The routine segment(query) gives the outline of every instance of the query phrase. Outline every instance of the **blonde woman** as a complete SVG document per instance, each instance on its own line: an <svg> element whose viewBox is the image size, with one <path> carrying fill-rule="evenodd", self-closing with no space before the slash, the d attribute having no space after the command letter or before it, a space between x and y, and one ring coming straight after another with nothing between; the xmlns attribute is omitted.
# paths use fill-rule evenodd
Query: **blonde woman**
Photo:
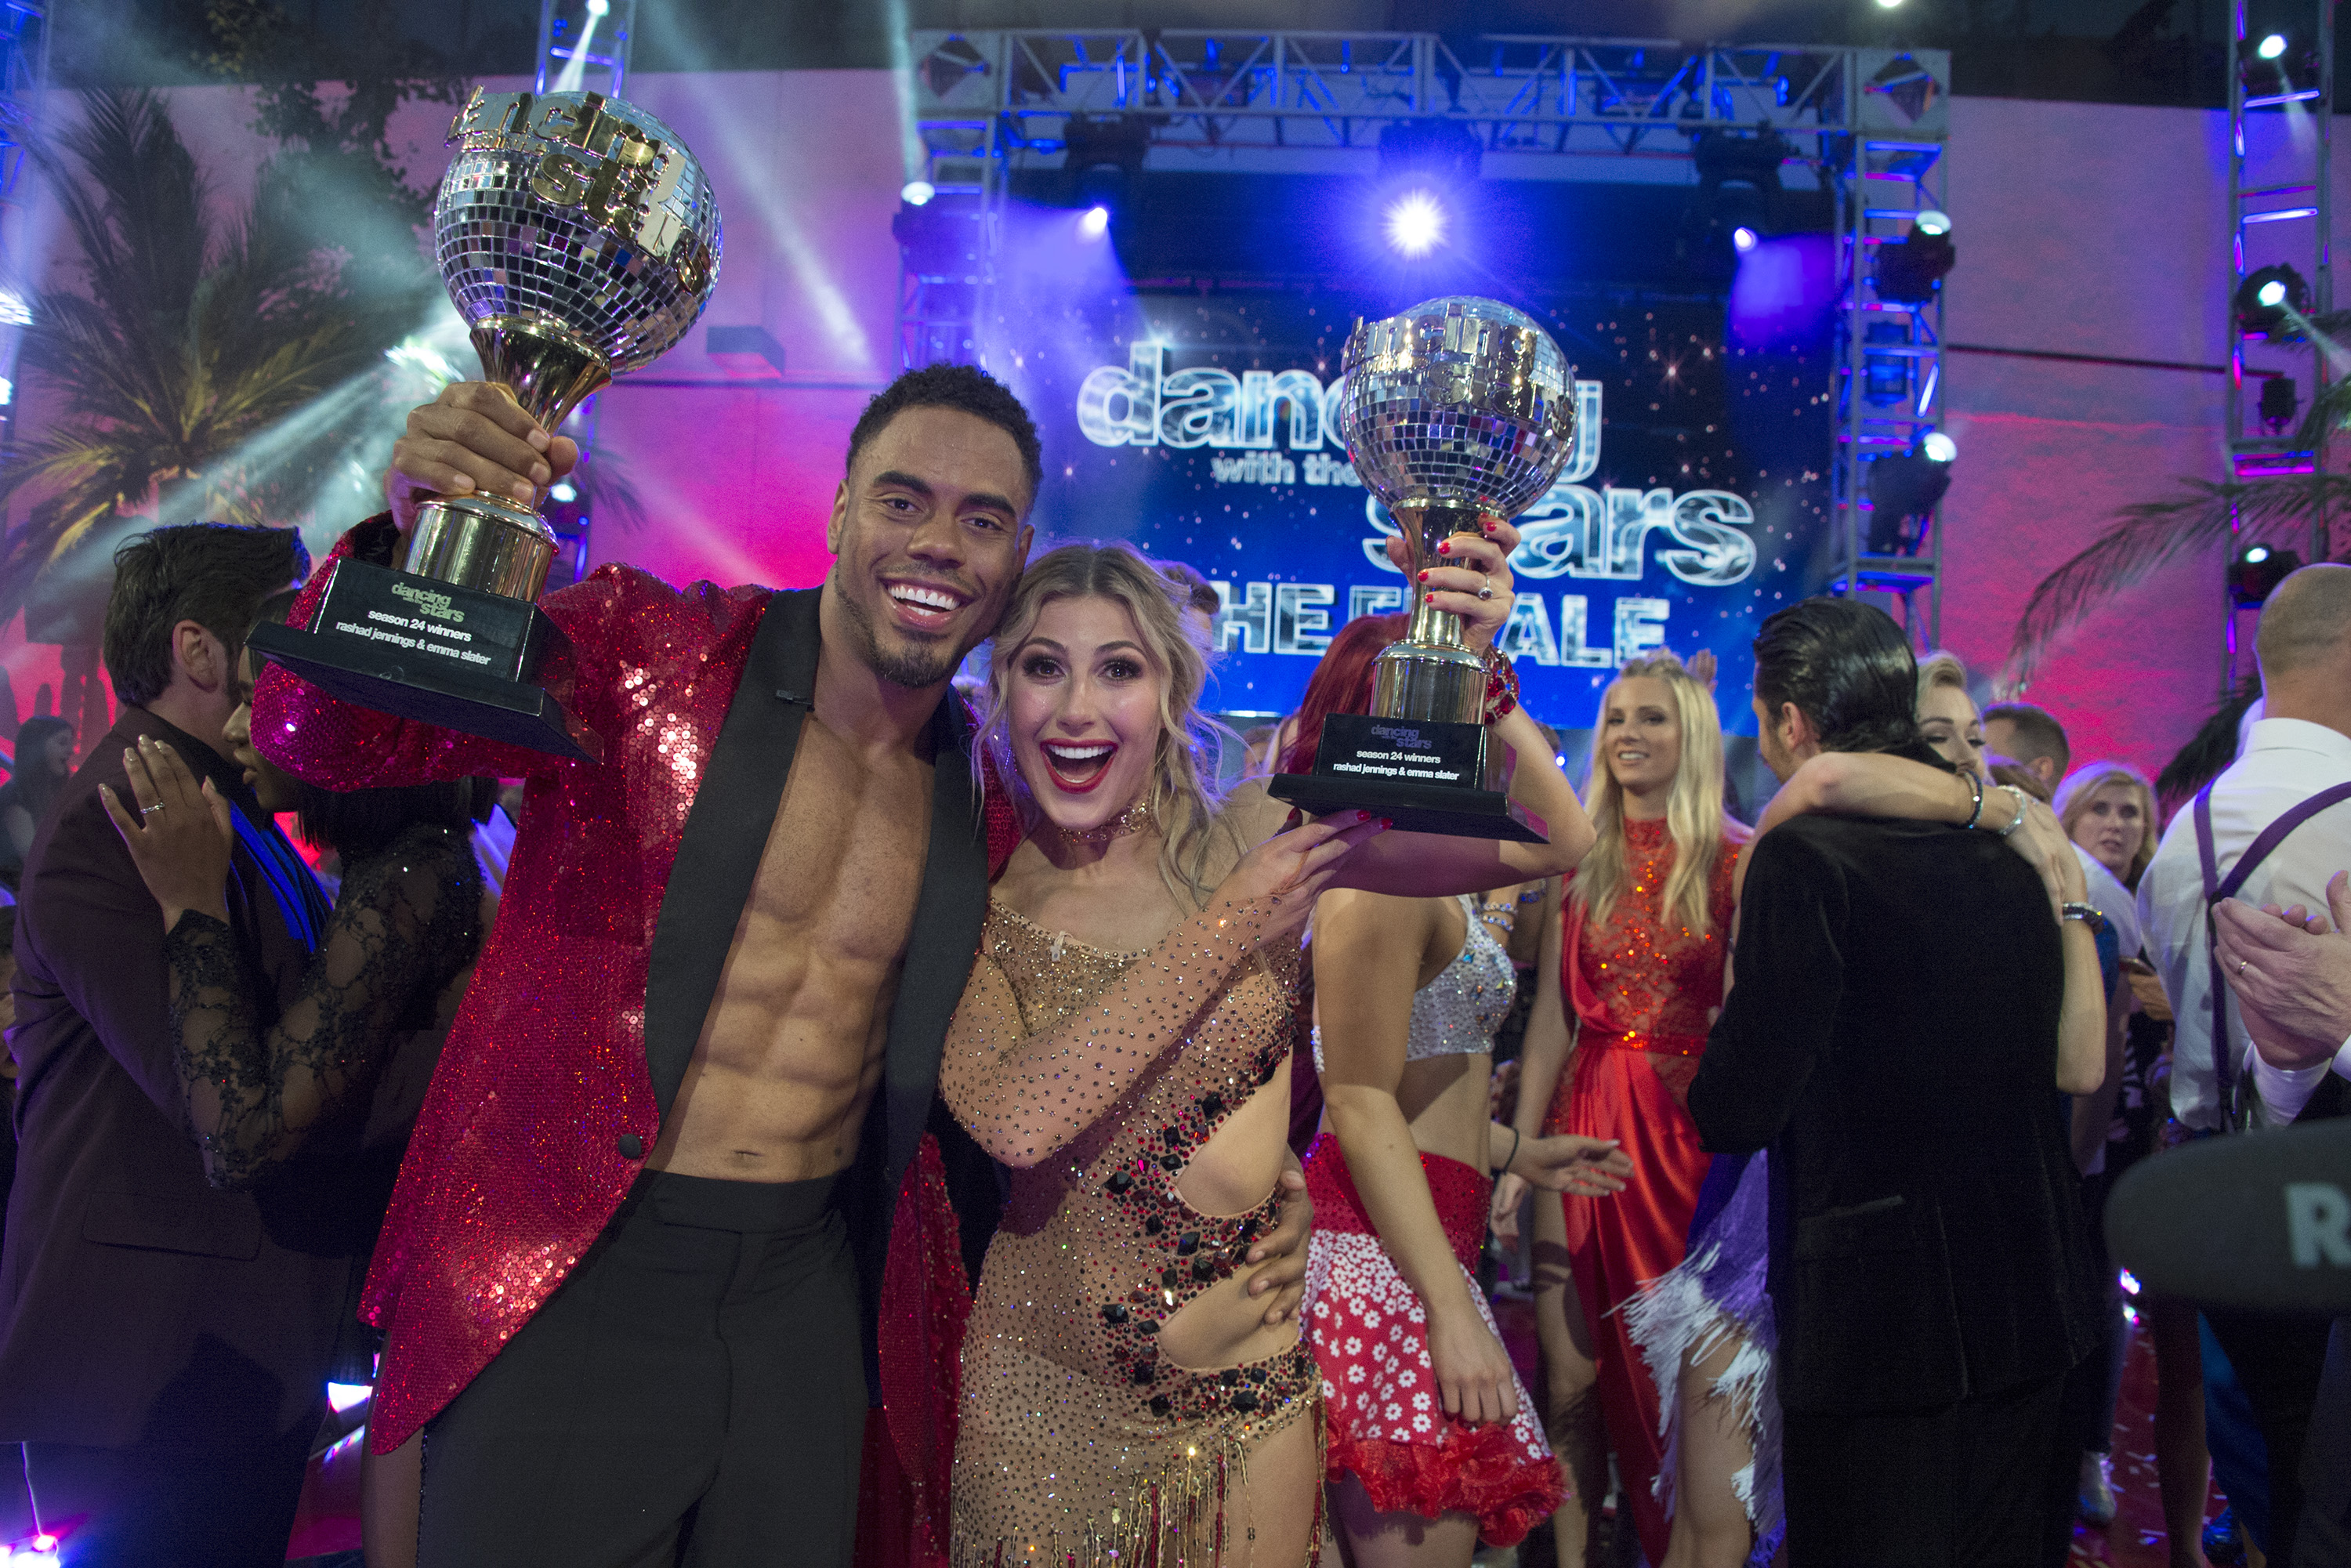
<svg viewBox="0 0 2351 1568"><path fill-rule="evenodd" d="M1968 675L1963 663L1949 652L1936 652L1920 658L1917 668L1917 716L1922 735L1928 746L1955 766L1985 775L1986 745L1980 713L1968 690Z"/></svg>
<svg viewBox="0 0 2351 1568"><path fill-rule="evenodd" d="M1361 812L1284 831L1289 810L1249 783L1220 800L1198 711L1206 653L1155 568L1123 545L1060 549L1028 568L990 653L983 732L1029 827L998 881L970 979L948 1032L939 1086L955 1115L1014 1174L1004 1219L983 1268L966 1343L953 1488L952 1560L958 1565L1037 1561L1080 1568L1295 1568L1315 1555L1320 1531L1319 1376L1298 1327L1250 1298L1240 1268L1253 1239L1275 1221L1286 1146L1298 932L1325 888L1425 894L1478 892L1567 870L1593 841L1588 823L1531 720L1511 703L1489 716L1494 737L1517 755L1511 797L1550 825L1550 842L1526 845L1390 832ZM1486 647L1509 613L1508 527L1458 536L1421 586L1430 605L1463 616L1472 646Z"/></svg>
<svg viewBox="0 0 2351 1568"><path fill-rule="evenodd" d="M2102 1528L2117 1512L2111 1469L2111 1434L2127 1337L2114 1270L2106 1259L2103 1229L2104 1199L2122 1173L2153 1149L2160 1071L2170 1032L2168 1008L2160 1019L2140 1009L2132 977L2135 972L2161 1006L2159 984L2140 956L2143 944L2135 890L2157 847L2158 833L2153 790L2142 774L2120 761L2093 761L2071 771L2059 787L2055 801L2059 821L2085 872L2086 900L2105 914L2116 943L2116 973L2108 980L2107 1075L2100 1091L2074 1101L2072 1129L2074 1157L2084 1175L2084 1208L2105 1291L2102 1385L2083 1414L2079 1511L2086 1521ZM2158 1381L2169 1371L2175 1385L2184 1375L2176 1370L2192 1355L2200 1382L2200 1352L2191 1320L2182 1331L2179 1309L2150 1304L2157 1339ZM2181 1446L2158 1391L2158 1477L2168 1479L2168 1458Z"/></svg>
<svg viewBox="0 0 2351 1568"><path fill-rule="evenodd" d="M1571 881L1564 907L1546 939L1527 1037L1516 1126L1525 1137L1564 1133L1618 1142L1634 1167L1626 1190L1604 1200L1572 1194L1536 1204L1537 1322L1550 1378L1552 1438L1568 1467L1574 1494L1555 1517L1562 1568L1583 1563L1590 1522L1583 1500L1605 1494L1604 1434L1649 1561L1664 1561L1670 1524L1653 1487L1663 1458L1657 1390L1616 1309L1642 1285L1681 1261L1708 1161L1684 1099L1722 995L1736 861L1747 831L1723 811L1723 748L1713 695L1669 653L1627 663L1604 699L1589 795L1597 843ZM1514 1209L1525 1187L1505 1176L1495 1207Z"/></svg>

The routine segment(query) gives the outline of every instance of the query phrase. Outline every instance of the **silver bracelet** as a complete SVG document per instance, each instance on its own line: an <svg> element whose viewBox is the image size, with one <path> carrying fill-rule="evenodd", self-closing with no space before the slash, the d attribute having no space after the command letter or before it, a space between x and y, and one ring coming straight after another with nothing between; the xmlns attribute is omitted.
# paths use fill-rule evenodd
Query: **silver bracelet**
<svg viewBox="0 0 2351 1568"><path fill-rule="evenodd" d="M2086 925L2093 933L2105 929L2108 922L2102 911L2090 904L2080 902L2065 902L2060 905L2060 922L2078 921Z"/></svg>
<svg viewBox="0 0 2351 1568"><path fill-rule="evenodd" d="M2002 784L1996 787L2010 795L2015 803L2015 813L2010 824L1998 831L1998 836L2004 840L2012 834L2021 825L2026 815L2028 799L2024 791L2017 785Z"/></svg>

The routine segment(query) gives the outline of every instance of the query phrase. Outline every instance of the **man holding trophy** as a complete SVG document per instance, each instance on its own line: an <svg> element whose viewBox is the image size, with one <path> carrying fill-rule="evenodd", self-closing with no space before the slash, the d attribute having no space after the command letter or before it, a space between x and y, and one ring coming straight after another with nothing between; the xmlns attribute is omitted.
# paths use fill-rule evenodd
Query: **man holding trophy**
<svg viewBox="0 0 2351 1568"><path fill-rule="evenodd" d="M901 378L858 422L827 531L836 559L822 591L673 589L639 571L610 567L531 607L531 503L577 456L552 431L569 402L677 340L707 296L719 246L706 186L674 132L633 110L581 94L476 96L434 217L440 257L493 380L454 386L413 414L395 451L392 510L347 534L295 608L292 632L256 690L255 732L284 767L333 789L490 773L530 781L500 916L421 1117L371 1277L367 1313L388 1332L371 1433L375 1452L398 1448L427 1424L422 1563L849 1561L868 1389L859 1310L879 1280L892 1204L929 1115L942 1033L975 948L987 879L959 702L944 701L957 661L992 628L1027 555L1040 446L1019 401L978 371L942 366Z"/></svg>

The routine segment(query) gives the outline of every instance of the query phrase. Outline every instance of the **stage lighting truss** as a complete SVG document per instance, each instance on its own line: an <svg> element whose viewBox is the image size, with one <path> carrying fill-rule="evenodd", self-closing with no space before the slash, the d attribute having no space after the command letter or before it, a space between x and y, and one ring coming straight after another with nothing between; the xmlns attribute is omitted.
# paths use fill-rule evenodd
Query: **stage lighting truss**
<svg viewBox="0 0 2351 1568"><path fill-rule="evenodd" d="M1945 196L1948 171L1941 135L1923 129L1865 132L1854 138L1840 171L1842 293L1835 387L1836 445L1831 470L1836 565L1829 588L1836 593L1873 596L1896 614L1919 647L1939 644L1940 530L1933 525L1949 480L1950 440L1941 430L1942 281L1956 263L1955 228ZM1890 65L1879 73L1886 90L1923 105L1940 100L1942 79L1904 75Z"/></svg>
<svg viewBox="0 0 2351 1568"><path fill-rule="evenodd" d="M0 278L25 279L36 274L26 244L26 204L17 187L26 162L27 138L47 85L48 45L47 7L44 0L12 0L0 9ZM15 398L19 382L17 363L24 329L32 323L21 295L13 287L0 290L0 444L12 441L20 406Z"/></svg>
<svg viewBox="0 0 2351 1568"><path fill-rule="evenodd" d="M2231 355L2224 418L2233 477L2241 483L2317 474L2323 452L2303 439L2302 412L2333 378L2325 341L2306 322L2332 312L2330 129L2334 119L2335 14L2332 0L2241 0L2233 9L2229 63L2232 270L2219 306L2229 314ZM2229 568L2233 609L2256 607L2295 553L2273 540L2242 546ZM2325 507L2313 507L2306 559L2325 559L2332 554ZM2227 679L2234 685L2246 651L2233 612L2226 622Z"/></svg>

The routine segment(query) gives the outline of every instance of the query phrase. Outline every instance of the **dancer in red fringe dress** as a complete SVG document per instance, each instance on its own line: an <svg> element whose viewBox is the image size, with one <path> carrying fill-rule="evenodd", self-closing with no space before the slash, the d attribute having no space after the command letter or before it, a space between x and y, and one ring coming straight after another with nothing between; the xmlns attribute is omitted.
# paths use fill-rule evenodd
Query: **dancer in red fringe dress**
<svg viewBox="0 0 2351 1568"><path fill-rule="evenodd" d="M1737 855L1747 831L1722 812L1723 751L1713 694L1668 653L1628 663L1606 695L1588 799L1600 843L1575 872L1562 918L1547 936L1527 1041L1517 1124L1522 1135L1562 1133L1618 1141L1633 1164L1628 1189L1604 1203L1571 1193L1559 1204L1536 1204L1538 1322L1550 1384L1550 1429L1579 1498L1600 1497L1607 1476L1600 1427L1615 1456L1623 1491L1649 1562L1663 1562L1671 1530L1653 1487L1663 1457L1657 1391L1617 1309L1644 1283L1680 1263L1708 1160L1685 1103L1714 1012L1721 1004ZM1590 1524L1582 1503L1573 1500L1557 1515L1562 1568L1583 1564ZM1495 1207L1515 1206L1520 1194L1507 1176ZM1576 1020L1572 1048L1562 1000L1562 987Z"/></svg>
<svg viewBox="0 0 2351 1568"><path fill-rule="evenodd" d="M1316 1058L1329 1109L1305 1167L1317 1220L1310 1249L1307 1317L1324 1391L1332 1513L1355 1568L1467 1568L1479 1541L1512 1545L1559 1506L1563 1482L1473 1275L1491 1192L1489 1169L1515 1168L1547 1187L1616 1190L1625 1161L1604 1142L1575 1137L1524 1139L1489 1120L1487 1090L1492 1031L1511 1008L1516 975L1497 930L1518 908L1512 888L1486 904L1470 897L1408 897L1343 889L1324 894L1315 908ZM1325 713L1357 710L1369 700L1373 656L1403 632L1404 616L1358 620L1337 637L1307 691L1291 770L1310 763Z"/></svg>

